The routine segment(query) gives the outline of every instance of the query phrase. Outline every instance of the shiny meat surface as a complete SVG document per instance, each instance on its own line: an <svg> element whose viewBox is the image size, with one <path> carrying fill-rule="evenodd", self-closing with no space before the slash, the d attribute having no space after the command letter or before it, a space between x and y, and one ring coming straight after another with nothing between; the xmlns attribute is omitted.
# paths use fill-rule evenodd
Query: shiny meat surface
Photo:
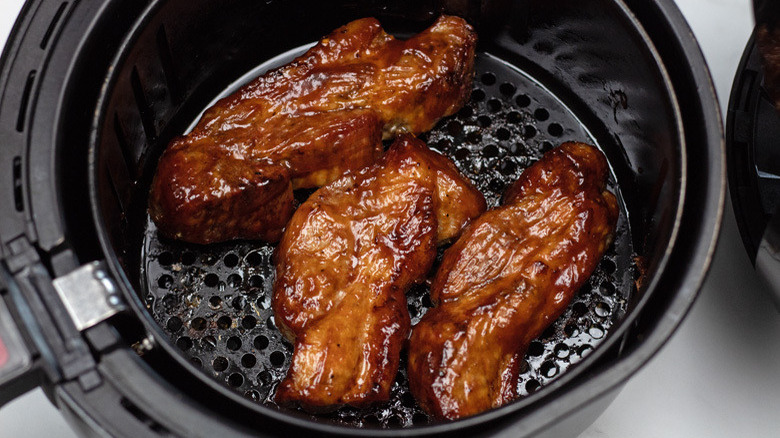
<svg viewBox="0 0 780 438"><path fill-rule="evenodd" d="M409 134L398 139L379 162L358 172L349 174L312 194L295 212L277 250L277 276L274 286L273 305L275 322L286 336L294 342L294 353L288 374L276 390L276 401L281 404L298 404L311 411L329 410L345 404L360 406L388 399L391 385L397 373L400 351L409 333L410 319L404 294L409 287L426 276L434 260L438 243L456 237L470 220L485 211L485 199L456 169L453 164ZM447 216L443 231L439 229L439 220Z"/></svg>
<svg viewBox="0 0 780 438"><path fill-rule="evenodd" d="M538 162L526 170L505 195L504 205L485 213L471 223L457 242L446 251L431 288L431 297L436 304L413 329L409 346L408 371L411 391L424 409L438 419L455 419L473 415L502 405L517 397L516 389L520 363L530 342L561 314L574 295L596 267L611 241L619 213L616 198L606 190L607 165L603 154L591 146L579 143L566 143L549 152Z"/></svg>
<svg viewBox="0 0 780 438"><path fill-rule="evenodd" d="M471 90L476 35L465 21L457 17L441 16L431 27L407 40L398 40L384 32L377 20L368 18L353 21L320 40L318 44L289 64L264 74L208 109L191 133L173 140L160 159L151 189L149 205L150 214L163 236L204 244L240 238L277 241L292 212L292 189L316 187L329 183L347 171L360 169L374 162L382 153L381 138L390 138L405 131L416 134L431 129L440 118L455 113L465 102Z"/></svg>

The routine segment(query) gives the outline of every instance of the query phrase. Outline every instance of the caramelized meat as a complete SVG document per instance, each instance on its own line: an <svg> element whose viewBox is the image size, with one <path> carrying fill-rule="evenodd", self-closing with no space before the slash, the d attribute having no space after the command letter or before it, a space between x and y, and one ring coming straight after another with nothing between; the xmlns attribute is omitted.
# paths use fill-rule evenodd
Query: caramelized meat
<svg viewBox="0 0 780 438"><path fill-rule="evenodd" d="M162 235L195 243L210 243L240 238L276 241L292 212L292 189L316 187L329 183L348 170L357 170L373 163L382 153L381 138L390 138L402 132L419 133L431 129L440 118L454 113L465 103L471 88L476 37L471 27L461 18L443 16L431 27L406 41L397 40L387 34L373 18L357 20L339 28L293 62L264 74L210 108L190 134L173 140L160 159L150 194L150 214Z"/></svg>
<svg viewBox="0 0 780 438"><path fill-rule="evenodd" d="M438 419L454 419L472 415L500 406L516 398L518 367L530 342L561 314L573 296L596 267L612 238L618 214L616 198L605 189L607 166L605 158L594 147L579 143L566 143L547 154L538 162L525 171L505 195L505 204L484 214L470 224L458 241L447 250L432 285L431 296L437 306L431 309L413 329L410 341L408 370L411 390L423 408Z"/></svg>
<svg viewBox="0 0 780 438"><path fill-rule="evenodd" d="M288 374L277 389L276 401L283 404L296 403L312 411L328 410L344 404L359 406L388 399L391 384L397 373L400 351L411 327L404 293L413 283L423 279L434 261L437 243L457 236L469 221L485 211L485 199L456 169L453 164L410 135L398 139L379 162L356 173L351 173L312 194L294 213L277 250L277 272L273 300L276 324L294 344L295 351ZM448 218L441 228L439 218Z"/></svg>

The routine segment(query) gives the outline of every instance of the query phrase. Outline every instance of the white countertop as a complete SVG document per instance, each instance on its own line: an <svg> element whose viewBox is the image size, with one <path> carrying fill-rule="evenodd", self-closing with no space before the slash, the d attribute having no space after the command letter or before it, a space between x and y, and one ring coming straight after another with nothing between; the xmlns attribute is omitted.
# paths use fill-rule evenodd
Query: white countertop
<svg viewBox="0 0 780 438"><path fill-rule="evenodd" d="M756 277L743 248L729 203L726 210L720 241L709 276L689 315L662 351L631 379L611 406L580 438L601 438L780 437L780 314L775 309L763 285ZM753 25L749 0L676 0L693 29L709 64L724 113L736 69ZM0 409L0 437L75 437L56 409L51 405L40 390L35 390ZM2 47L24 0L0 0L0 45Z"/></svg>

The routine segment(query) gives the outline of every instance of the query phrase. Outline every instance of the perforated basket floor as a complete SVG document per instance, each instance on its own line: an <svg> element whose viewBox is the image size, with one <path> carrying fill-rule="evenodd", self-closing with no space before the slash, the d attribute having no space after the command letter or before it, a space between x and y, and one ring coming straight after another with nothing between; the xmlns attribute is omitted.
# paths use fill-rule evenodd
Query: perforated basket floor
<svg viewBox="0 0 780 438"><path fill-rule="evenodd" d="M291 358L292 347L276 328L270 306L273 277L273 246L257 242L236 242L206 246L189 245L159 238L152 222L147 218L141 270L144 299L152 315L185 356L218 381L256 402L271 404L274 389L284 376ZM569 139L598 144L577 117L547 89L510 65L488 54L479 54L476 61L476 76L470 102L454 116L444 119L430 132L422 136L431 147L450 157L484 194L490 207L498 205L504 189L547 150ZM621 208L615 241L597 269L567 309L528 350L518 383L519 392L525 396L555 379L597 347L617 321L624 316L628 301L634 291L634 257L625 209ZM416 404L408 389L404 356L392 390L391 400L384 405L361 411L346 407L326 416L337 422L357 426L401 427L428 423L429 419ZM431 306L427 284L421 284L406 293L413 326ZM609 189L622 199L613 180ZM242 84L237 83L225 90L227 95ZM264 65L250 76L257 75L270 66ZM309 193L296 194L300 203ZM276 59L285 60L291 57L283 55ZM291 52L301 53L305 47Z"/></svg>

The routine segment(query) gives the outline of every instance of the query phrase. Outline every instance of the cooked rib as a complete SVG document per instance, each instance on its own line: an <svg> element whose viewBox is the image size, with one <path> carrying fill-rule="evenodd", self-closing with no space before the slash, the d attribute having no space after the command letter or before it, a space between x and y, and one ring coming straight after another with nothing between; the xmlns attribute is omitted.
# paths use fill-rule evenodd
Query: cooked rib
<svg viewBox="0 0 780 438"><path fill-rule="evenodd" d="M618 214L616 199L605 187L607 172L606 159L594 147L579 143L566 143L549 152L538 162L526 170L505 195L505 204L484 214L471 223L457 242L446 251L432 284L431 297L436 304L413 329L410 341L408 370L411 390L422 407L437 419L454 419L472 415L503 405L517 397L516 388L520 363L530 342L560 315L576 292L595 269L612 238Z"/></svg>
<svg viewBox="0 0 780 438"><path fill-rule="evenodd" d="M410 135L398 139L379 162L356 173L351 173L312 194L296 211L283 236L277 251L277 275L274 287L273 305L275 322L295 346L291 367L276 393L276 401L283 404L296 403L311 411L329 410L344 404L359 406L388 399L390 387L397 373L400 349L409 332L410 321L404 292L414 283L423 279L434 261L438 242L456 237L470 219L479 216L485 209L484 197L456 169L453 164ZM444 231L439 230L439 217L448 217Z"/></svg>
<svg viewBox="0 0 780 438"><path fill-rule="evenodd" d="M387 35L374 18L356 20L336 30L292 63L264 74L208 109L191 133L173 140L160 159L150 194L150 214L162 235L195 243L210 243L240 238L276 241L293 210L291 189L317 187L334 180L348 170L357 170L374 162L382 153L381 138L390 138L405 131L416 134L431 129L440 118L455 113L465 102L471 90L476 37L471 27L459 17L442 16L428 29L403 42ZM252 211L251 216L237 213ZM270 171L274 179L265 178Z"/></svg>

